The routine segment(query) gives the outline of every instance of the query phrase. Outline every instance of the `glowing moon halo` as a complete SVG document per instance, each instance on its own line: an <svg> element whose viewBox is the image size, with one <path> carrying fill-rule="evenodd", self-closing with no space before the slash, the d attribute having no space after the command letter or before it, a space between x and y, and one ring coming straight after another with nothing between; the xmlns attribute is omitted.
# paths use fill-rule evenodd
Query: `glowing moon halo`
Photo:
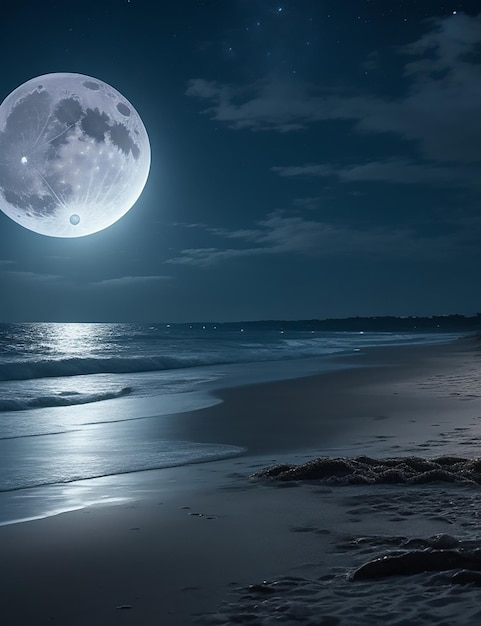
<svg viewBox="0 0 481 626"><path fill-rule="evenodd" d="M97 232L110 226L128 212L140 196L148 177L151 157L149 140L140 116L128 100L106 82L85 75L69 73L53 73L31 79L14 90L0 105L0 209L9 217L26 228L41 234L54 237L81 237Z"/></svg>

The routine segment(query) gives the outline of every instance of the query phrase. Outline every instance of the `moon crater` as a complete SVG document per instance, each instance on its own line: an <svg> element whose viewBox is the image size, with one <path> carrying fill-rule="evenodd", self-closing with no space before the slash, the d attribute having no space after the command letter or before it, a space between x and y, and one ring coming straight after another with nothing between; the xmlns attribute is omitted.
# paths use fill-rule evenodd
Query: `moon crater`
<svg viewBox="0 0 481 626"><path fill-rule="evenodd" d="M75 237L88 235L108 227L125 214L137 200L145 185L150 167L150 145L145 128L137 112L128 100L107 83L78 74L59 73L46 75L26 82L11 93L0 106L0 208L9 217L23 226L41 234L58 237Z"/></svg>

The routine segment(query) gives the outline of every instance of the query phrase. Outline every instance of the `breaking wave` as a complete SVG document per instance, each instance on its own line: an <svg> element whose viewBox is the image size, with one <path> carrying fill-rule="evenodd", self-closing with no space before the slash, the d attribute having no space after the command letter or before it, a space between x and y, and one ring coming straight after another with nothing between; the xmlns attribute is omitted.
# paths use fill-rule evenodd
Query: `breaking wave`
<svg viewBox="0 0 481 626"><path fill-rule="evenodd" d="M151 338L151 342L139 342L135 338L125 337L123 341L99 343L94 354L90 353L85 348L80 352L89 356L78 356L79 352L72 353L73 347L66 346L63 353L54 347L34 342L21 351L13 350L11 345L2 347L4 358L0 359L0 381L10 381L98 374L124 374L141 373L237 363L287 360L334 355L344 353L352 354L366 347L373 346L444 342L455 339L454 335L396 334L384 333L329 333L316 336L306 333L293 337L271 333L246 335L239 333L244 340L232 335L204 337L202 342L196 335L189 337L180 336L167 339L163 336Z"/></svg>
<svg viewBox="0 0 481 626"><path fill-rule="evenodd" d="M38 408L79 405L122 397L132 393L132 387L125 387L117 391L89 394L84 394L73 392L55 395L41 396L24 400L0 399L0 412L11 411L20 411Z"/></svg>
<svg viewBox="0 0 481 626"><path fill-rule="evenodd" d="M212 364L211 360L194 357L186 358L161 356L163 357L140 357L124 358L120 357L106 358L75 358L50 360L26 361L0 364L0 381L26 380L53 377L60 377L107 373L118 374L156 371L192 367Z"/></svg>

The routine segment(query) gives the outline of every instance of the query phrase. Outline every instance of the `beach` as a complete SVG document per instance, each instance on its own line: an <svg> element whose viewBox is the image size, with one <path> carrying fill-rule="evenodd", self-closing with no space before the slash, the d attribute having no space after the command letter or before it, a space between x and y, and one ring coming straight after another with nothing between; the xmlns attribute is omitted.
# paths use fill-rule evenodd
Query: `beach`
<svg viewBox="0 0 481 626"><path fill-rule="evenodd" d="M162 416L162 433L171 439L237 446L245 452L224 460L97 478L62 487L72 493L88 492L89 505L41 519L1 526L2 579L0 605L3 625L59 624L63 626L106 625L273 624L476 624L481 616L480 592L475 583L455 584L448 577L454 573L434 571L390 576L376 580L353 580L353 574L364 564L394 551L443 547L475 550L479 536L479 486L472 483L431 481L419 484L380 484L344 485L313 481L282 481L253 477L258 470L284 463L300 464L317 457L439 457L443 455L477 458L481 433L481 345L473 338L447 344L374 348L343 359L349 367L309 377L223 389L214 394L222 402L194 411ZM35 497L49 497L50 486L35 489ZM29 490L18 490L19 497L29 498Z"/></svg>

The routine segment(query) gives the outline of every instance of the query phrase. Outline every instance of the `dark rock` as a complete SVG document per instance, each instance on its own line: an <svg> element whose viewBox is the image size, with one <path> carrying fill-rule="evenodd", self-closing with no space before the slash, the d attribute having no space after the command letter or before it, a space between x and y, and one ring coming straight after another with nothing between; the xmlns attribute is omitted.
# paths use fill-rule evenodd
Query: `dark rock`
<svg viewBox="0 0 481 626"><path fill-rule="evenodd" d="M249 585L248 587L248 591L256 593L269 594L275 593L275 589L271 587L268 583L262 582L264 583Z"/></svg>
<svg viewBox="0 0 481 626"><path fill-rule="evenodd" d="M415 550L399 554L387 555L364 564L353 573L352 580L362 580L377 579L391 576L412 575L429 571L445 571L453 569L465 569L477 571L481 571L481 549L476 549L471 551L449 550Z"/></svg>
<svg viewBox="0 0 481 626"><path fill-rule="evenodd" d="M267 468L252 475L257 478L268 478L287 481L315 480L330 484L394 484L398 483L415 484L438 482L449 482L474 483L481 484L481 460L476 458L471 459L467 458L444 456L431 459L427 459L420 457L399 457L379 459L375 459L366 456L352 457L320 457L299 465L292 465L282 464Z"/></svg>
<svg viewBox="0 0 481 626"><path fill-rule="evenodd" d="M452 575L450 582L454 584L473 584L476 586L481 586L481 572L477 571L467 570L462 570Z"/></svg>

